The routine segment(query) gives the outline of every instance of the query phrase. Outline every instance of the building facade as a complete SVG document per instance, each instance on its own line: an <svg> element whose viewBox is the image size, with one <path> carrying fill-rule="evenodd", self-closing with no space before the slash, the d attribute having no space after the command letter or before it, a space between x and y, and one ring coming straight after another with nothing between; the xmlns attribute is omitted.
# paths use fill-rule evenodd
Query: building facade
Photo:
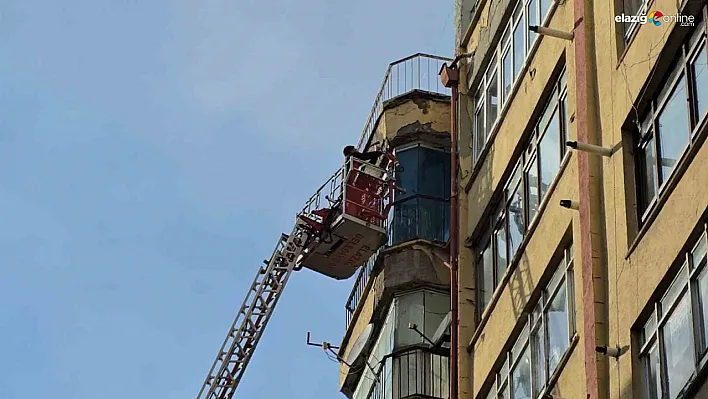
<svg viewBox="0 0 708 399"><path fill-rule="evenodd" d="M705 398L708 343L708 271L706 267L706 226L708 219L708 147L703 145L708 131L708 49L706 45L706 1L576 0L457 0L455 5L456 39L460 70L459 98L460 216L458 389L460 398L568 398Z"/></svg>

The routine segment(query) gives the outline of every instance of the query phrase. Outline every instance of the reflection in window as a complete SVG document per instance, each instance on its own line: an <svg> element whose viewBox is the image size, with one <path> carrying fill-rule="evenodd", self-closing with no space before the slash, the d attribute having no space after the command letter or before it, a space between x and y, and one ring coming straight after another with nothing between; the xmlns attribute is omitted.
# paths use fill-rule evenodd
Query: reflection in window
<svg viewBox="0 0 708 399"><path fill-rule="evenodd" d="M446 242L448 238L449 232L450 157L448 152L416 145L405 149L396 151L396 155L402 169L396 173L396 183L406 192L396 192L393 209L392 232L392 244L418 239Z"/></svg>
<svg viewBox="0 0 708 399"><path fill-rule="evenodd" d="M637 143L637 164L639 216L643 220L654 199L674 171L684 152L692 143L692 138L708 107L708 71L706 71L706 40L702 21L690 36L685 40L672 63L673 67L664 78L657 94L651 99L649 108L642 120Z"/></svg>
<svg viewBox="0 0 708 399"><path fill-rule="evenodd" d="M489 80L489 84L487 88L487 96L486 100L487 106L487 112L488 110L486 121L496 121L498 113L498 106L499 104L498 97L497 76L496 71L491 75L493 76ZM490 131L493 124L491 123L487 123L485 134L485 139L489 137Z"/></svg>
<svg viewBox="0 0 708 399"><path fill-rule="evenodd" d="M704 44L699 47L699 52L691 64L691 68L693 80L695 82L696 92L696 109L699 119L705 116L705 113L708 108L708 53Z"/></svg>
<svg viewBox="0 0 708 399"><path fill-rule="evenodd" d="M569 346L572 338L575 333L573 291L573 272L572 245L564 250L562 259L550 281L544 289L534 311L526 319L524 328L511 350L507 352L504 362L497 372L495 380L487 397L497 397L501 399L536 399L548 386L548 382L558 367L562 358ZM507 371L511 369L511 379Z"/></svg>
<svg viewBox="0 0 708 399"><path fill-rule="evenodd" d="M634 16L646 12L648 0L622 0L622 10L624 15L630 16ZM620 26L623 31L623 35L626 44L631 37L633 32L638 28L640 22L635 22L633 23L621 23Z"/></svg>
<svg viewBox="0 0 708 399"><path fill-rule="evenodd" d="M477 280L480 284L479 291L480 310L484 310L490 302L495 288L495 273L492 250L491 241L483 250L478 260L479 268L478 266L479 276Z"/></svg>
<svg viewBox="0 0 708 399"><path fill-rule="evenodd" d="M512 373L512 397L515 399L532 399L531 374L531 358L528 345L521 355Z"/></svg>
<svg viewBox="0 0 708 399"><path fill-rule="evenodd" d="M698 326L705 326L708 307L708 299L706 295L706 249L708 240L706 230L706 225L702 223L700 236L690 251L684 253L682 258L684 262L671 285L660 301L654 304L654 310L641 331L642 346L640 352L644 370L645 398L658 399L664 396L671 399L678 397L685 388L691 377L697 374L697 366L702 360L695 357L696 353L705 354L708 347L707 330ZM690 289L691 285L698 289Z"/></svg>

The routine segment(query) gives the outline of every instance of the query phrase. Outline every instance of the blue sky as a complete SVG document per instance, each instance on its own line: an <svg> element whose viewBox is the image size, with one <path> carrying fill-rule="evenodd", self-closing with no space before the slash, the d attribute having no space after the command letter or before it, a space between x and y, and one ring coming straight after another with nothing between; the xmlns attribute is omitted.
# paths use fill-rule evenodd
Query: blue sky
<svg viewBox="0 0 708 399"><path fill-rule="evenodd" d="M260 262L270 254L281 232L291 231L295 213L312 191L340 165L342 147L357 140L388 62L419 51L449 56L452 52L452 4L419 0L301 1L209 0L199 1L77 0L71 1L5 0L0 3L0 220L0 399L58 398L63 399L194 398ZM339 342L344 332L344 304L353 281L337 282L304 270L294 275L236 394L241 398L338 398L338 368L320 351L305 345L305 332L312 331L315 339Z"/></svg>

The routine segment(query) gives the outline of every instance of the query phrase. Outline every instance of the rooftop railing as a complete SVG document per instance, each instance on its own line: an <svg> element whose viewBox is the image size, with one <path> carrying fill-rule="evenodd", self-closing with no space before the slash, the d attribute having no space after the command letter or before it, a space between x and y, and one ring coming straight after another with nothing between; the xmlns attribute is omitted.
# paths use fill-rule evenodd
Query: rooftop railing
<svg viewBox="0 0 708 399"><path fill-rule="evenodd" d="M452 61L448 58L432 55L418 53L391 63L388 67L382 84L375 98L374 103L357 146L361 150L366 146L373 132L377 120L383 109L383 102L414 90L418 90L441 94L450 95L450 89L444 87L440 81L438 73L444 63Z"/></svg>

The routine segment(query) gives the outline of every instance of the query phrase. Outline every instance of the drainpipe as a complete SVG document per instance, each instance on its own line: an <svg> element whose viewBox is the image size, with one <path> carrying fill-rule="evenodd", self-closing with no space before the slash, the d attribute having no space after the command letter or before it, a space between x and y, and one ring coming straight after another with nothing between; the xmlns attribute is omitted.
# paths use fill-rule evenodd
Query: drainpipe
<svg viewBox="0 0 708 399"><path fill-rule="evenodd" d="M579 218L582 290L583 294L583 320L586 394L588 399L601 399L609 397L609 374L607 356L598 357L595 347L607 345L606 276L606 259L604 238L606 234L604 222L602 179L603 170L602 157L583 151L576 151L577 156L579 187ZM594 5L592 0L573 0L574 26L574 51L576 95L576 132L578 141L596 146L601 145L600 125L598 121L597 89L597 72L594 59L595 49Z"/></svg>
<svg viewBox="0 0 708 399"><path fill-rule="evenodd" d="M450 399L459 399L459 378L458 374L459 360L459 313L458 309L459 295L459 267L458 263L459 253L459 189L457 176L459 155L458 150L458 122L457 117L459 89L459 70L456 65L462 57L471 57L471 54L461 54L454 59L450 66L443 64L440 74L443 85L451 89L451 127L450 176L451 180L450 207L450 221L449 225L450 233L450 245L451 315L450 335L451 339L450 362Z"/></svg>

